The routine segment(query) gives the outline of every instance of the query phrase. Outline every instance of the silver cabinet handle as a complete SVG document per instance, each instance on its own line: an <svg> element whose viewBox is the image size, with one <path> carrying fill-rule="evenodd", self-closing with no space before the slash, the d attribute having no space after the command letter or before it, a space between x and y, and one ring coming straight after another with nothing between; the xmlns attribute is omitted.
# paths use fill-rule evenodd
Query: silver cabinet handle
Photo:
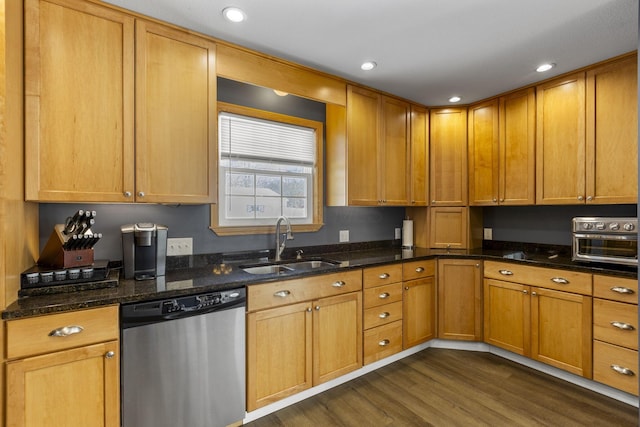
<svg viewBox="0 0 640 427"><path fill-rule="evenodd" d="M379 275L379 278L382 279L386 279L390 277L391 276L387 273L383 273Z"/></svg>
<svg viewBox="0 0 640 427"><path fill-rule="evenodd" d="M533 291L531 293L532 296L537 296L537 292Z"/></svg>
<svg viewBox="0 0 640 427"><path fill-rule="evenodd" d="M422 267L417 267L415 270L416 273L419 273L424 272L424 268Z"/></svg>
<svg viewBox="0 0 640 427"><path fill-rule="evenodd" d="M320 306L318 305L317 305L314 307L316 311L319 311L320 310Z"/></svg>
<svg viewBox="0 0 640 427"><path fill-rule="evenodd" d="M624 287L620 287L616 286L610 288L611 291L616 292L622 294L633 294L635 293L634 290Z"/></svg>
<svg viewBox="0 0 640 427"><path fill-rule="evenodd" d="M509 270L506 270L503 269L499 270L499 272L501 275L509 276L513 275L513 272Z"/></svg>
<svg viewBox="0 0 640 427"><path fill-rule="evenodd" d="M332 284L332 287L339 288L343 287L347 284L343 281L337 281Z"/></svg>
<svg viewBox="0 0 640 427"><path fill-rule="evenodd" d="M386 346L390 344L390 340L386 339L379 341L378 345L382 347Z"/></svg>
<svg viewBox="0 0 640 427"><path fill-rule="evenodd" d="M390 313L388 312L383 312L378 315L378 316L380 319L384 319L390 316Z"/></svg>
<svg viewBox="0 0 640 427"><path fill-rule="evenodd" d="M125 197L128 198L132 196L132 193L129 191L125 191L124 194Z"/></svg>
<svg viewBox="0 0 640 427"><path fill-rule="evenodd" d="M563 284L563 285L571 283L568 280L561 277L554 277L550 279L552 280L551 281L557 284Z"/></svg>
<svg viewBox="0 0 640 427"><path fill-rule="evenodd" d="M635 374L632 370L615 364L613 364L609 367L615 371L620 374L628 376L634 376Z"/></svg>
<svg viewBox="0 0 640 427"><path fill-rule="evenodd" d="M407 286L403 289L407 290L411 289Z"/></svg>
<svg viewBox="0 0 640 427"><path fill-rule="evenodd" d="M292 293L288 290L281 290L283 291L278 291L273 294L276 297L285 298L291 294Z"/></svg>
<svg viewBox="0 0 640 427"><path fill-rule="evenodd" d="M495 204L497 202L497 198L494 197L492 200Z"/></svg>
<svg viewBox="0 0 640 427"><path fill-rule="evenodd" d="M115 356L115 352L113 351L108 351L105 355L106 358L109 359L113 358Z"/></svg>
<svg viewBox="0 0 640 427"><path fill-rule="evenodd" d="M523 294L528 294L528 290L524 289L526 290L522 290Z"/></svg>
<svg viewBox="0 0 640 427"><path fill-rule="evenodd" d="M48 335L51 337L64 337L72 335L77 334L83 331L84 328L80 326L76 325L71 325L52 330Z"/></svg>
<svg viewBox="0 0 640 427"><path fill-rule="evenodd" d="M309 306L306 310L306 312L312 312L312 308L310 307Z"/></svg>
<svg viewBox="0 0 640 427"><path fill-rule="evenodd" d="M586 200L588 201L592 201L593 199L593 197L591 196L587 196Z"/></svg>
<svg viewBox="0 0 640 427"><path fill-rule="evenodd" d="M390 295L390 294L386 292L384 293L383 293L379 295L379 299L385 299L389 297Z"/></svg>
<svg viewBox="0 0 640 427"><path fill-rule="evenodd" d="M584 200L584 197L581 195L580 195L576 198L580 201Z"/></svg>
<svg viewBox="0 0 640 427"><path fill-rule="evenodd" d="M146 194L142 191L140 191L139 193L138 191L138 196L140 197L144 197L145 195Z"/></svg>
<svg viewBox="0 0 640 427"><path fill-rule="evenodd" d="M635 327L632 325L627 323L615 321L610 322L610 324L614 327L618 328L622 330L631 331L635 330Z"/></svg>

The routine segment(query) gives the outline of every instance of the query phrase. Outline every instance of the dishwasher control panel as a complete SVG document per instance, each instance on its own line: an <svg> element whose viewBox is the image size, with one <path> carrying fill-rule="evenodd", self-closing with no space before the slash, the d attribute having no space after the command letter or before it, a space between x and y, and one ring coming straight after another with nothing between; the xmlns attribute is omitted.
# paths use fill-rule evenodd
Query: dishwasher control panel
<svg viewBox="0 0 640 427"><path fill-rule="evenodd" d="M192 311L205 310L209 308L243 300L247 296L243 289L237 289L235 290L209 293L183 297L175 299L167 300L163 301L161 305L161 310L162 314L168 314L180 312L188 312Z"/></svg>

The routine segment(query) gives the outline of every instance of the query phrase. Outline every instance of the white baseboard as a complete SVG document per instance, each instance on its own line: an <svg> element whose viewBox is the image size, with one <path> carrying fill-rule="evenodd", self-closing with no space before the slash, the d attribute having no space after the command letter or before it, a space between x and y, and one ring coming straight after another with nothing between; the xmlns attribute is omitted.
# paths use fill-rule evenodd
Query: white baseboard
<svg viewBox="0 0 640 427"><path fill-rule="evenodd" d="M401 352L384 359L365 366L357 370L289 397L246 414L243 423L247 423L272 413L368 373L430 347L468 351L488 352L574 384L612 398L635 407L639 407L638 397L605 385L567 372L485 343L434 339Z"/></svg>

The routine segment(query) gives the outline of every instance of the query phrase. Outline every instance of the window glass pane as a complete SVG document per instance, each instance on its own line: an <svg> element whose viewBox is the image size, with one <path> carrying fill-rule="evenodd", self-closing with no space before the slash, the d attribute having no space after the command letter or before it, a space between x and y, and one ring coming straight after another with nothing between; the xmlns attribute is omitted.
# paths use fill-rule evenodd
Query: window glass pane
<svg viewBox="0 0 640 427"><path fill-rule="evenodd" d="M225 217L229 219L251 219L256 217L255 212L256 208L255 203L255 198L246 196L226 196Z"/></svg>
<svg viewBox="0 0 640 427"><path fill-rule="evenodd" d="M281 176L256 175L256 195L261 196L271 196L278 197L282 194L281 185Z"/></svg>
<svg viewBox="0 0 640 427"><path fill-rule="evenodd" d="M291 196L306 197L307 193L307 179L304 177L282 177L282 196Z"/></svg>
<svg viewBox="0 0 640 427"><path fill-rule="evenodd" d="M302 198L283 198L283 214L291 219L296 218L306 218L308 214L307 209L307 203L306 199Z"/></svg>
<svg viewBox="0 0 640 427"><path fill-rule="evenodd" d="M226 176L226 190L227 194L234 195L254 195L255 193L254 183L255 177L253 174L227 173Z"/></svg>
<svg viewBox="0 0 640 427"><path fill-rule="evenodd" d="M281 214L281 197L256 197L256 208L255 217L260 219L261 218L270 218L277 219Z"/></svg>

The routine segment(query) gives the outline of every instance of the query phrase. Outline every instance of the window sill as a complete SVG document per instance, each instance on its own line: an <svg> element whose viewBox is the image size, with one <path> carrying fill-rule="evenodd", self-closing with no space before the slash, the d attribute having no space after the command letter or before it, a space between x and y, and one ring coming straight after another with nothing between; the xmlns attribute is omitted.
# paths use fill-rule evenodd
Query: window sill
<svg viewBox="0 0 640 427"><path fill-rule="evenodd" d="M271 234L275 233L275 225L270 225L268 226L247 226L237 227L229 226L225 227L221 226L211 226L210 228L216 235L221 236L244 235L267 234ZM315 232L321 229L325 224L292 224L291 226L293 233L302 232Z"/></svg>

